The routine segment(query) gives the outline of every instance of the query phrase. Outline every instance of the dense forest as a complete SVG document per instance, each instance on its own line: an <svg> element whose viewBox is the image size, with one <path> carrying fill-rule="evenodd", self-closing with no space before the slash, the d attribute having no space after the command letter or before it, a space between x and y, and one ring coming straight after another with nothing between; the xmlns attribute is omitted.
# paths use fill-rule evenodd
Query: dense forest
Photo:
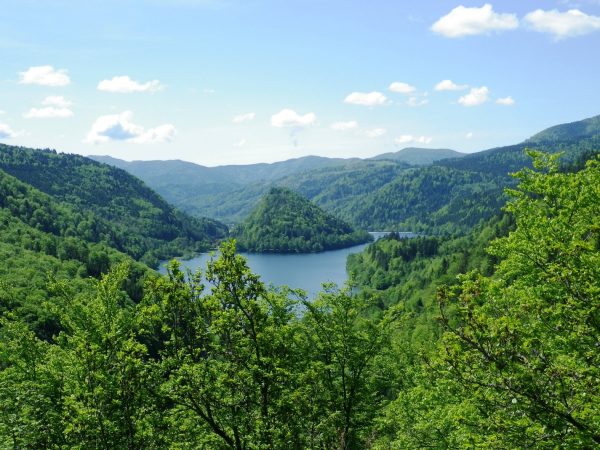
<svg viewBox="0 0 600 450"><path fill-rule="evenodd" d="M159 260L208 249L219 239L227 236L227 227L212 219L191 217L175 209L138 179L124 171L77 155L59 154L52 150L37 150L0 144L0 206L10 209L15 216L37 229L59 236L74 237L87 241L105 244L144 262L153 267L157 266Z"/></svg>
<svg viewBox="0 0 600 450"><path fill-rule="evenodd" d="M531 165L531 160L524 154L525 149L537 149L551 153L564 152L563 162L575 161L582 155L596 150L600 144L600 115L591 118L549 128L518 144L486 150L466 155L443 149L406 149L364 160L309 157L286 161L270 165L226 166L222 168L208 168L185 162L185 170L178 161L126 162L112 159L107 161L134 173L184 211L196 216L208 216L232 225L243 221L271 186L288 187L355 227L372 230L393 230L418 231L439 235L465 234L475 225L492 217L506 200L503 196L504 189L515 185L509 174ZM185 174L198 173L194 177Z"/></svg>
<svg viewBox="0 0 600 450"><path fill-rule="evenodd" d="M596 346L600 338L600 158L560 165L556 155L532 153L533 165L518 172L504 212L475 227L470 237L424 237L403 241L396 234L374 244L349 262L354 283L362 287L359 295L329 286L311 302L299 291L266 288L250 270L231 242L225 242L204 273L211 286L202 286L200 274L184 274L173 261L166 276L132 274L135 264L128 255L109 254L109 271L101 276L83 260L64 259L36 246L51 235L60 249L68 239L15 220L11 208L3 207L4 252L14 252L13 261L22 271L10 271L0 287L0 446L4 448L238 448L352 448L592 448L600 444L600 363ZM35 309L21 310L13 303L35 258L48 270L48 278L38 281L39 299ZM142 297L134 298L126 287L138 277L143 278ZM35 318L52 318L52 328L40 327ZM90 254L101 244L87 243Z"/></svg>
<svg viewBox="0 0 600 450"><path fill-rule="evenodd" d="M240 250L255 252L298 253L319 252L332 249L343 248L367 242L372 239L368 232L354 230L350 225L325 212L305 198L286 188L271 188L245 221L233 229L232 233L235 237Z"/></svg>

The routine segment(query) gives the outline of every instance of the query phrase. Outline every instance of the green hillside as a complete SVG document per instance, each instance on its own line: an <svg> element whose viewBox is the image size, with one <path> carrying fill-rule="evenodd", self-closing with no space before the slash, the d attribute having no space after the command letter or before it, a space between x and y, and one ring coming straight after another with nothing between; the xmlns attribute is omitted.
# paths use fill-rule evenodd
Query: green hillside
<svg viewBox="0 0 600 450"><path fill-rule="evenodd" d="M407 149L366 160L331 160L321 166L299 165L299 159L268 165L226 166L222 168L206 168L206 179L200 182L198 178L169 176L168 165L182 162L154 162L118 163L127 169L127 163L139 168L147 164L147 174L138 174L161 192L165 191L180 208L196 216L209 216L232 224L241 222L256 205L261 197L273 186L287 187L303 195L328 212L336 215L354 226L369 229L424 231L430 234L466 233L473 226L497 213L504 201L503 190L515 184L510 174L532 164L524 150L538 148L551 153L564 152L563 165L567 165L600 147L599 116L577 122L552 127L519 144L496 148L448 159L453 154L444 149L428 150L445 158L415 169L406 163L418 164L417 160L403 162L401 156L405 154L422 157L426 153L426 149ZM234 172L227 172L228 177L211 178L221 170L230 170L234 168L241 174L256 168L258 176L242 175L237 179ZM290 164L302 169L286 175L286 170L292 170ZM176 178L178 184L163 185ZM150 174L151 167L157 178Z"/></svg>
<svg viewBox="0 0 600 450"><path fill-rule="evenodd" d="M27 192L24 196L37 199L44 192L44 198L31 207L42 229L58 235L75 236L93 242L102 242L149 264L156 265L159 259L207 249L219 238L224 237L227 231L225 226L211 219L192 218L176 210L138 179L124 171L77 155L59 154L50 150L35 150L26 148L0 145L0 169L24 183L20 189ZM40 212L45 208L62 209L66 207L77 220L63 220L59 225L43 222L55 220L61 215L51 211L43 217ZM28 210L23 210L21 214L28 214Z"/></svg>
<svg viewBox="0 0 600 450"><path fill-rule="evenodd" d="M239 249L254 252L300 253L309 252L318 252L331 249L342 248L366 242L371 239L368 233L355 230L346 223L324 212L308 200L288 189L282 188L271 188L259 203L246 220L233 230Z"/></svg>

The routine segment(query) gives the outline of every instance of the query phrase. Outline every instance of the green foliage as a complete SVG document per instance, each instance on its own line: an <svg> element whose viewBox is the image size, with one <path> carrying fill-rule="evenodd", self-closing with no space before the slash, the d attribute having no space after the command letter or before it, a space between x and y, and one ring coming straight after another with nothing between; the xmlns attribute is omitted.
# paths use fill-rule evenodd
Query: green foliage
<svg viewBox="0 0 600 450"><path fill-rule="evenodd" d="M309 157L272 164L207 168L177 161L128 163L121 161L111 161L137 175L179 207L193 215L205 215L232 223L241 223L271 186L281 186L289 188L308 198L326 211L339 217L354 226L371 230L402 230L440 235L466 234L475 226L498 213L507 198L503 196L503 188L515 186L508 174L530 166L531 162L524 152L528 147L541 148L550 153L564 152L563 163L568 165L600 146L600 136L597 117L549 128L521 144L491 149L458 157L451 157L452 153L438 149L410 149L365 160L314 160ZM410 157L406 162L416 164L434 162L432 166L414 168L401 161L408 153ZM175 181L170 172L183 174ZM432 162L436 154L447 158Z"/></svg>
<svg viewBox="0 0 600 450"><path fill-rule="evenodd" d="M525 169L517 174L520 184L507 208L515 216L516 230L491 244L490 253L501 259L494 277L485 277L475 272L461 277L459 285L439 289L439 297L443 330L439 353L426 366L416 367L412 387L403 391L389 408L384 428L393 429L391 442L409 447L423 439L433 447L486 448L591 448L600 444L599 376L600 370L597 347L600 336L600 233L600 164L597 159L589 162L584 169L576 173L560 172L555 156L535 153L533 169Z"/></svg>
<svg viewBox="0 0 600 450"><path fill-rule="evenodd" d="M206 250L216 239L227 235L226 226L208 219L194 219L174 209L140 181L125 172L78 155L59 154L49 150L35 150L19 147L0 145L0 203L1 207L9 209L13 214L32 226L55 235L72 236L88 241L104 243L152 266L156 266L159 260L183 254Z"/></svg>
<svg viewBox="0 0 600 450"><path fill-rule="evenodd" d="M326 213L306 199L288 189L280 188L272 188L246 220L232 231L240 249L255 252L270 252L285 253L314 252L347 247L369 241L372 237L366 232L356 231L348 224Z"/></svg>

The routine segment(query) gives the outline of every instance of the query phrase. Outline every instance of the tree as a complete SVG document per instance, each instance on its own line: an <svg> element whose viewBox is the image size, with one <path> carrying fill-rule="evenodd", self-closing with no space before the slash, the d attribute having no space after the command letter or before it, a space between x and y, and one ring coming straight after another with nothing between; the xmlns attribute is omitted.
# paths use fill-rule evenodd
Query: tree
<svg viewBox="0 0 600 450"><path fill-rule="evenodd" d="M494 278L486 278L474 273L464 277L459 287L441 289L439 296L445 333L443 339L443 362L448 368L448 375L460 384L477 412L470 422L457 417L457 422L478 444L491 447L588 448L600 444L600 353L597 346L600 341L600 177L600 163L597 159L588 162L584 170L576 173L562 173L558 170L557 157L533 152L535 169L525 169L516 174L520 182L519 189L510 192L513 198L506 208L515 216L517 227L508 237L497 240L491 247L491 253L503 259ZM454 318L447 314L449 304L458 310Z"/></svg>
<svg viewBox="0 0 600 450"><path fill-rule="evenodd" d="M357 449L364 448L371 436L374 416L383 399L382 393L377 389L376 372L384 373L386 368L375 366L386 337L384 322L380 323L366 317L367 303L352 295L346 290L339 291L330 286L313 303L305 301L306 313L304 318L307 359L312 362L310 371L313 375L307 382L312 390L314 410L311 444L319 448Z"/></svg>

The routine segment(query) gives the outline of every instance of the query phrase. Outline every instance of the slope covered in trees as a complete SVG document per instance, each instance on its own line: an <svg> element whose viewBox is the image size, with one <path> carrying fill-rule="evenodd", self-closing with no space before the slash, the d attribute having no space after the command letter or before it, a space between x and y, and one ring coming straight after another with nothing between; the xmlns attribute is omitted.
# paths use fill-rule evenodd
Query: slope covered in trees
<svg viewBox="0 0 600 450"><path fill-rule="evenodd" d="M428 166L415 168L397 159L403 152L382 155L370 160L342 160L330 165L307 167L290 174L274 170L275 165L261 165L261 178L255 178L237 186L235 176L229 179L226 188L212 184L204 187L199 184L186 187L186 183L196 183L192 179L180 181L175 195L171 198L178 206L192 214L213 217L229 223L240 223L258 202L271 186L283 186L297 191L327 211L358 227L369 229L388 229L400 231L424 231L430 234L465 234L475 225L497 213L506 198L502 196L504 188L514 186L514 181L508 174L530 166L531 162L525 153L526 148L541 149L551 153L564 152L563 164L569 164L584 155L592 153L600 144L599 116L568 124L558 125L541 132L520 144L491 149L455 158L441 159ZM421 159L428 154L424 148L416 154ZM287 167L285 161L276 166ZM169 176L163 172L162 179ZM156 185L160 193L163 188Z"/></svg>
<svg viewBox="0 0 600 450"><path fill-rule="evenodd" d="M346 247L370 241L371 237L367 232L354 230L350 225L324 212L317 206L291 190L282 188L271 188L244 222L233 230L233 234L236 238L239 249L254 252L296 253L315 252Z"/></svg>
<svg viewBox="0 0 600 450"><path fill-rule="evenodd" d="M5 202L20 201L19 206L12 209L16 217L27 217L28 223L52 234L79 237L88 241L102 242L154 266L161 259L207 249L217 239L225 236L227 231L225 226L213 220L192 218L176 210L139 180L122 170L76 155L59 154L49 150L38 150L0 145L0 175L3 185ZM7 173L20 180L7 181Z"/></svg>
<svg viewBox="0 0 600 450"><path fill-rule="evenodd" d="M593 448L600 445L600 364L597 346L600 339L600 159L561 170L554 156L535 154L534 167L521 170L504 215L473 231L474 240L424 237L411 241L392 236L375 244L352 262L354 280L365 287L358 297L329 287L313 303L305 301L299 292L267 289L228 242L205 270L212 287L206 292L199 273L188 279L173 262L166 277L154 276L146 281L143 300L135 304L122 288L130 275L127 266L120 263L99 280L87 280L84 290L68 278L51 279L46 300L38 306L53 316L57 331L47 338L33 332L30 324L5 301L14 295L4 289L0 325L0 446L8 448L341 448L345 449L434 448ZM34 230L19 224L23 232L10 231L16 246L20 235ZM422 315L427 314L430 330L418 331ZM298 298L305 313L298 315ZM455 273L477 269L456 278Z"/></svg>

